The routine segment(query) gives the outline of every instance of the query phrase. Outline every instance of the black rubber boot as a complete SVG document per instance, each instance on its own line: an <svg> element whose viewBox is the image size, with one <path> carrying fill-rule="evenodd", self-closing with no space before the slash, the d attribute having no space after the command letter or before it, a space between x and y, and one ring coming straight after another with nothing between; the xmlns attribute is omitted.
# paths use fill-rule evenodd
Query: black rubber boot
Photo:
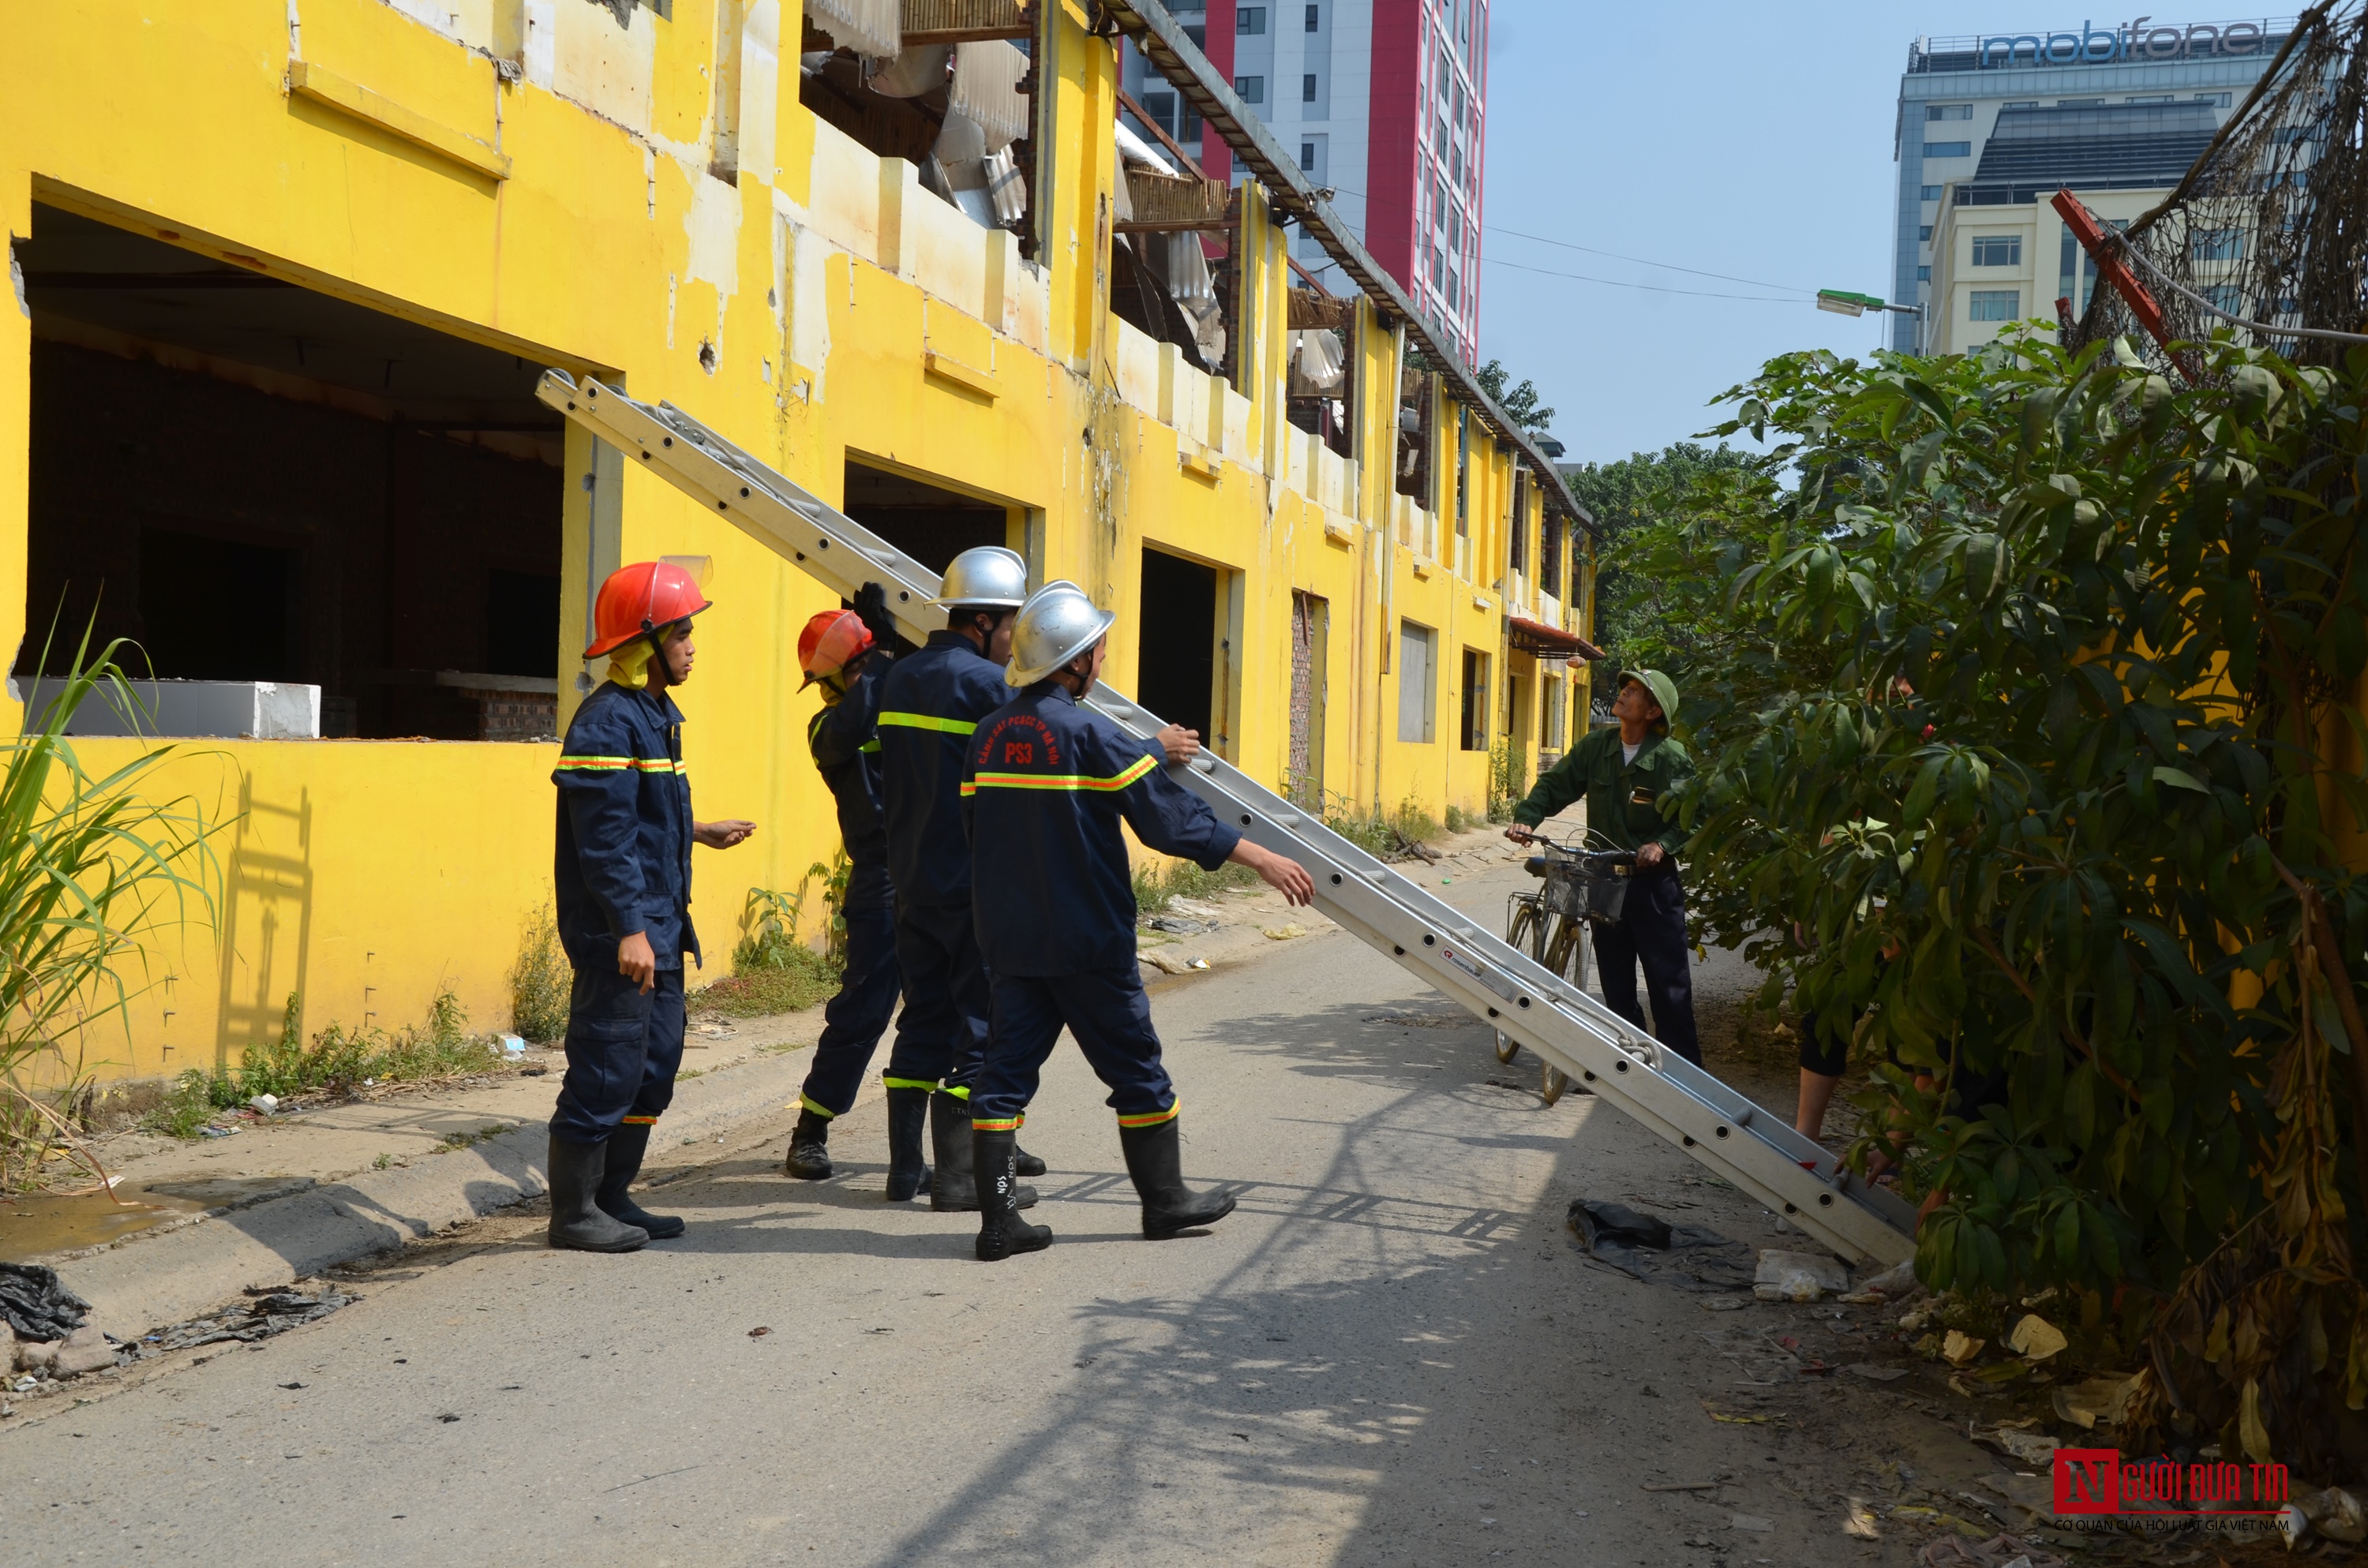
<svg viewBox="0 0 2368 1568"><path fill-rule="evenodd" d="M973 1168L981 1175L982 1226L973 1249L980 1261L999 1261L1013 1255L1042 1251L1052 1244L1052 1229L1034 1225L1019 1217L1020 1205L1012 1200L1022 1190L1016 1177L1017 1153L1015 1132L977 1131L972 1133Z"/></svg>
<svg viewBox="0 0 2368 1568"><path fill-rule="evenodd" d="M1023 1176L1035 1176L1046 1175L1047 1167L1043 1160L1022 1148L1018 1148L1015 1142L1016 1168L1017 1174Z"/></svg>
<svg viewBox="0 0 2368 1568"><path fill-rule="evenodd" d="M1143 1232L1147 1240L1166 1240L1186 1230L1210 1225L1232 1211L1236 1204L1230 1192L1197 1192L1185 1186L1181 1174L1178 1119L1173 1118L1149 1127L1121 1127L1120 1133L1128 1171L1143 1204Z"/></svg>
<svg viewBox="0 0 2368 1568"><path fill-rule="evenodd" d="M891 1088L886 1090L889 1153L886 1197L892 1202L909 1202L929 1183L931 1172L925 1154L925 1136L932 1091L925 1088Z"/></svg>
<svg viewBox="0 0 2368 1568"><path fill-rule="evenodd" d="M654 1128L648 1123L621 1125L608 1142L604 1173L597 1190L596 1203L598 1210L620 1223L640 1228L652 1240L667 1239L683 1234L687 1227L680 1217L655 1215L640 1208L629 1196L630 1184L638 1176Z"/></svg>
<svg viewBox="0 0 2368 1568"><path fill-rule="evenodd" d="M931 1135L937 1165L932 1180L932 1209L937 1211L973 1211L981 1208L972 1163L974 1144L967 1099L942 1092L936 1095L931 1116ZM1033 1207L1039 1199L1035 1188L1024 1185L1014 1187L1015 1208Z"/></svg>
<svg viewBox="0 0 2368 1568"><path fill-rule="evenodd" d="M624 1252L638 1249L650 1240L648 1233L641 1227L621 1223L598 1209L595 1200L603 1180L608 1150L605 1143L575 1143L554 1133L550 1136L548 1159L552 1205L549 1239L554 1248L607 1252Z"/></svg>
<svg viewBox="0 0 2368 1568"><path fill-rule="evenodd" d="M831 1119L820 1115L810 1108L802 1108L800 1117L793 1130L784 1165L786 1175L801 1180L825 1180L834 1174L827 1149L827 1137Z"/></svg>

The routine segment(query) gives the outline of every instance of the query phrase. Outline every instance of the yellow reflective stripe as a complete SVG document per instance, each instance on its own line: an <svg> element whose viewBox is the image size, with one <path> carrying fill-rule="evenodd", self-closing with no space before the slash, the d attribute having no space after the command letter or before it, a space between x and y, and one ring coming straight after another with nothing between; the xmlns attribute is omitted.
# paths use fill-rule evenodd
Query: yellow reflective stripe
<svg viewBox="0 0 2368 1568"><path fill-rule="evenodd" d="M687 775L687 764L671 759L596 756L563 756L556 765L558 770L579 771L640 771Z"/></svg>
<svg viewBox="0 0 2368 1568"><path fill-rule="evenodd" d="M959 788L959 793L963 797L974 796L978 786L973 781L965 780Z"/></svg>
<svg viewBox="0 0 2368 1568"><path fill-rule="evenodd" d="M890 1076L883 1074L882 1081L884 1087L891 1089L916 1089L933 1091L938 1087L937 1080L920 1080Z"/></svg>
<svg viewBox="0 0 2368 1568"><path fill-rule="evenodd" d="M876 738L860 745L859 750L863 753L879 753L882 749L880 742Z"/></svg>
<svg viewBox="0 0 2368 1568"><path fill-rule="evenodd" d="M967 1086L945 1085L941 1092L968 1103L972 1090Z"/></svg>
<svg viewBox="0 0 2368 1568"><path fill-rule="evenodd" d="M1120 1115L1117 1119L1121 1128L1141 1128L1157 1125L1174 1119L1180 1109L1180 1100L1163 1111L1139 1115Z"/></svg>
<svg viewBox="0 0 2368 1568"><path fill-rule="evenodd" d="M1016 1118L988 1119L973 1119L972 1124L974 1131L1017 1131L1023 1119Z"/></svg>
<svg viewBox="0 0 2368 1568"><path fill-rule="evenodd" d="M628 1114L620 1119L624 1125L655 1125L659 1117L653 1115L632 1115Z"/></svg>
<svg viewBox="0 0 2368 1568"><path fill-rule="evenodd" d="M934 731L953 734L967 735L975 732L976 722L905 712L884 711L879 715L878 723L882 728L901 727Z"/></svg>
<svg viewBox="0 0 2368 1568"><path fill-rule="evenodd" d="M808 1095L802 1092L799 1102L800 1107L803 1109L826 1119L833 1119L837 1113L822 1105Z"/></svg>
<svg viewBox="0 0 2368 1568"><path fill-rule="evenodd" d="M978 787L1048 790L1089 790L1110 792L1122 790L1149 773L1157 763L1155 757L1146 756L1121 773L1108 778L1076 775L1047 775L1000 773L979 773L973 781L963 786L965 792L973 792Z"/></svg>

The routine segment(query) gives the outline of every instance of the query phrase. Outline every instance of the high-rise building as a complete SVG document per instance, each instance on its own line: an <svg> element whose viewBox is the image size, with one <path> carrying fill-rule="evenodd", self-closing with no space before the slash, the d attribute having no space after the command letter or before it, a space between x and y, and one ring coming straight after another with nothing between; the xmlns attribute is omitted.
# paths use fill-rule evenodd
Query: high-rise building
<svg viewBox="0 0 2368 1568"><path fill-rule="evenodd" d="M2085 308L2094 272L2046 205L2057 189L2071 188L2109 219L2127 221L2176 184L2278 51L2292 23L2279 18L2169 25L2143 16L2127 22L2065 30L1917 39L1901 81L1895 145L1898 179L1892 300L1924 305L1927 317L1893 316L1894 347L1948 352L1987 340L2008 321L2054 315L2054 300L2068 296L2076 312Z"/></svg>
<svg viewBox="0 0 2368 1568"><path fill-rule="evenodd" d="M1293 0L1287 4L1189 0L1170 9L1317 186L1334 191L1333 205L1372 254L1440 324L1468 361L1476 354L1488 0ZM1148 118L1196 153L1210 177L1233 177L1229 151L1131 46L1125 52L1123 83ZM1315 279L1337 293L1354 290L1315 243L1293 232L1292 254Z"/></svg>

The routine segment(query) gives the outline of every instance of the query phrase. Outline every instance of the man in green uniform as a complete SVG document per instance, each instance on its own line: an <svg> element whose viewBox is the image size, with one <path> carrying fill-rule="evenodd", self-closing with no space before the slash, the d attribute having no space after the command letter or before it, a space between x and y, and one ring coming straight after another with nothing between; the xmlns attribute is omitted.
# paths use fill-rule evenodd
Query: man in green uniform
<svg viewBox="0 0 2368 1568"><path fill-rule="evenodd" d="M1680 700L1674 683L1660 671L1622 671L1612 710L1619 727L1592 730L1514 808L1515 824L1506 835L1517 842L1530 842L1532 829L1584 795L1592 846L1635 851L1635 869L1620 923L1595 927L1596 954L1604 1000L1615 1011L1642 1028L1647 1023L1636 996L1635 975L1641 961L1651 1001L1654 1035L1697 1067L1702 1062L1692 1006L1683 893L1675 856L1689 835L1665 810L1672 786L1694 772L1691 757L1668 733Z"/></svg>

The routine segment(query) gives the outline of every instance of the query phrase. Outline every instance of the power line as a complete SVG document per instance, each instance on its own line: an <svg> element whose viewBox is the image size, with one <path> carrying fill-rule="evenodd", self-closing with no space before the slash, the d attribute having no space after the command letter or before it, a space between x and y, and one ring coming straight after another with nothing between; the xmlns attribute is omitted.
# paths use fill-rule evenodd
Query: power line
<svg viewBox="0 0 2368 1568"><path fill-rule="evenodd" d="M1674 271L1769 289L1793 290L1794 286L1768 283L1764 280L1723 274L1635 257L1489 224L1483 224L1484 231L1506 234L1604 257ZM1811 290L1798 289L1799 293L1813 293Z"/></svg>
<svg viewBox="0 0 2368 1568"><path fill-rule="evenodd" d="M1624 255L1489 224L1481 224L1482 230L1634 264L1766 289L1786 290L1800 295L1814 295L1813 290L1679 266ZM1485 256L1482 260L1543 275L1601 284L1702 297L1736 299L1760 298L1673 289L1557 272ZM1365 199L1365 193L1343 187L1333 187L1339 193ZM1797 303L1798 299L1788 299L1780 302Z"/></svg>
<svg viewBox="0 0 2368 1568"><path fill-rule="evenodd" d="M1609 279L1536 267L1484 254L1480 259L1484 264L1494 265L1543 276L1647 291L1687 296L1777 303L1797 306L1804 301L1799 297L1747 296L1729 293L1679 289L1657 285Z"/></svg>

